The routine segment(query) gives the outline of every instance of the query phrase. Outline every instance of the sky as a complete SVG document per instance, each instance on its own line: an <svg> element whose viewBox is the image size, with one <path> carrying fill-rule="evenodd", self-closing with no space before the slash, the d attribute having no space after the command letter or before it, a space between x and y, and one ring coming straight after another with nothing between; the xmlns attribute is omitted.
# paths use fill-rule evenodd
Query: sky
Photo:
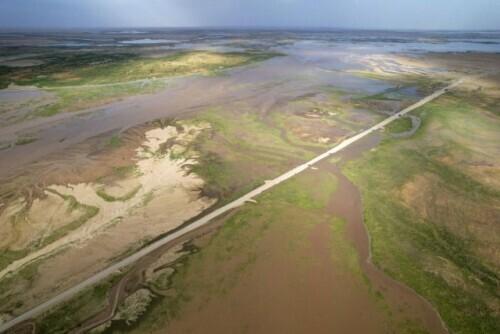
<svg viewBox="0 0 500 334"><path fill-rule="evenodd" d="M102 27L247 27L304 27L374 29L475 30L500 29L500 0L0 0L0 28L79 28Z"/></svg>

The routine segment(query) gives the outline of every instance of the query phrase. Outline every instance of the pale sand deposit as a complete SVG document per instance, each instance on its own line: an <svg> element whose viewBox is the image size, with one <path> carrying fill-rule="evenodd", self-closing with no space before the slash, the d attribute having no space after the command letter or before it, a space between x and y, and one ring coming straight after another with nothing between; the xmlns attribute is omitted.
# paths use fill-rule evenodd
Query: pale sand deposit
<svg viewBox="0 0 500 334"><path fill-rule="evenodd" d="M55 227L59 227L68 221L66 211L59 209L62 203L53 200L59 194L65 197L71 196L80 204L87 206L98 208L98 212L81 226L49 244L10 264L0 272L0 279L34 261L45 257L71 245L82 245L116 223L131 222L138 224L145 224L144 217L148 216L147 225L161 221L162 231L166 232L180 225L185 221L201 212L213 204L216 200L200 197L200 189L203 185L203 180L193 173L186 173L186 166L196 164L196 154L185 154L175 160L171 158L172 149L176 149L177 157L180 150L186 151L186 145L208 127L205 123L196 125L183 125L183 131L179 132L177 128L172 126L154 129L146 132L146 139L137 150L136 173L112 185L97 183L82 183L70 185L50 185L46 191L48 196L42 200L47 212L51 212L51 217L44 216L43 220L38 218L27 221L30 225L35 219L39 231L43 234ZM0 232L11 229L13 215L20 211L8 208L0 218ZM33 205L24 204L23 210L27 212L27 216L32 217L34 212L39 212L36 200ZM175 148L162 150L162 146L170 140L176 140ZM22 239L24 246L34 240L35 235L29 240ZM113 198L102 197L102 191ZM19 207L19 202L12 205Z"/></svg>

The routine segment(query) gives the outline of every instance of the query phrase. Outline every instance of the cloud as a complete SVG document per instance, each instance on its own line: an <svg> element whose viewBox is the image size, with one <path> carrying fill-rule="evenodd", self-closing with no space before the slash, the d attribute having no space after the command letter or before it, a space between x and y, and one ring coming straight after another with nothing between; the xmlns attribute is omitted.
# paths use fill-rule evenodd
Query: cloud
<svg viewBox="0 0 500 334"><path fill-rule="evenodd" d="M500 1L491 0L313 0L122 0L0 0L0 27L91 27L140 26L291 26L323 27L411 29L500 29Z"/></svg>

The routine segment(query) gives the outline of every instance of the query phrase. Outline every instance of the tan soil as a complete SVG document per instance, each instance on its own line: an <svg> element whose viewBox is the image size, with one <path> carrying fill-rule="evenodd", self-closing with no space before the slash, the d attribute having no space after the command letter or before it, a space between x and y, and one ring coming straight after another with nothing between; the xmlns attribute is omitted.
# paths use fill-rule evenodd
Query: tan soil
<svg viewBox="0 0 500 334"><path fill-rule="evenodd" d="M419 216L425 219L431 219L444 225L449 232L460 238L473 241L480 240L480 242L471 243L470 246L477 256L488 261L493 269L500 260L500 252L497 246L500 242L498 234L491 232L496 230L500 211L500 202L495 205L474 201L461 194L449 190L446 186L439 182L438 178L431 175L418 175L412 180L405 184L400 191L400 195L404 203Z"/></svg>
<svg viewBox="0 0 500 334"><path fill-rule="evenodd" d="M187 220L195 216L213 204L215 200L200 197L200 189L204 182L194 173L187 173L184 166L197 163L193 158L169 159L169 149L164 153L158 153L162 144L172 138L177 138L179 143L188 143L207 127L203 124L198 125L184 125L184 132L178 133L175 127L148 130L145 134L146 139L136 153L136 172L117 183L127 190L139 184L140 188L133 197L125 201L106 201L97 195L96 191L107 185L96 183L80 183L72 185L51 185L51 189L63 194L74 196L79 202L100 208L99 213L79 228L50 244L9 265L1 274L5 275L9 270L16 270L36 259L49 255L54 255L39 265L37 274L29 290L23 292L24 308L55 292L54 282L58 282L58 291L70 286L102 268L110 261L131 248L136 248L146 241L174 229ZM104 188L112 193L115 186ZM57 251L64 248L64 252Z"/></svg>
<svg viewBox="0 0 500 334"><path fill-rule="evenodd" d="M68 200L64 200L61 196L48 192L44 192L45 198L36 198L27 211L27 202L21 199L11 204L0 216L0 234L4 236L0 242L0 249L7 249L13 251L23 250L35 242L43 242L44 237L48 236L54 231L70 223L83 216L86 211L80 207L72 208ZM26 211L26 214L22 214Z"/></svg>

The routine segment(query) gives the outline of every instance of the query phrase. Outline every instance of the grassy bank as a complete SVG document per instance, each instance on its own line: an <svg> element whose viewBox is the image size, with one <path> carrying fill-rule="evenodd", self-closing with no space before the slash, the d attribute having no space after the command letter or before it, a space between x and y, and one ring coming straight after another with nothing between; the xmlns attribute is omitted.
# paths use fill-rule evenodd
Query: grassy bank
<svg viewBox="0 0 500 334"><path fill-rule="evenodd" d="M108 294L112 286L119 281L122 275L116 275L93 287L87 289L74 298L73 303L67 303L50 311L42 317L43 321L37 321L37 333L44 334L68 333L68 329L75 328L82 321L86 319L88 315L105 308L108 302Z"/></svg>
<svg viewBox="0 0 500 334"><path fill-rule="evenodd" d="M456 95L444 97L421 108L417 112L423 121L422 126L413 137L405 139L392 139L388 137L377 149L365 154L363 158L345 166L345 172L362 189L366 224L372 237L373 260L390 275L414 288L435 305L453 333L495 333L500 330L499 303L499 277L498 256L495 250L500 241L498 223L500 196L500 186L492 181L499 173L498 166L499 160L498 149L500 122L491 112L480 108L472 100ZM405 124L396 124L387 130L399 132Z"/></svg>
<svg viewBox="0 0 500 334"><path fill-rule="evenodd" d="M252 113L234 111L219 109L213 109L203 113L197 117L198 121L208 122L212 128L199 138L194 144L195 150L201 154L198 165L193 166L192 171L199 175L205 180L206 184L203 190L206 195L219 198L223 203L242 195L266 180L276 176L300 162L312 157L313 153L302 148L296 147L287 142L281 135L280 129L268 125L262 117Z"/></svg>

